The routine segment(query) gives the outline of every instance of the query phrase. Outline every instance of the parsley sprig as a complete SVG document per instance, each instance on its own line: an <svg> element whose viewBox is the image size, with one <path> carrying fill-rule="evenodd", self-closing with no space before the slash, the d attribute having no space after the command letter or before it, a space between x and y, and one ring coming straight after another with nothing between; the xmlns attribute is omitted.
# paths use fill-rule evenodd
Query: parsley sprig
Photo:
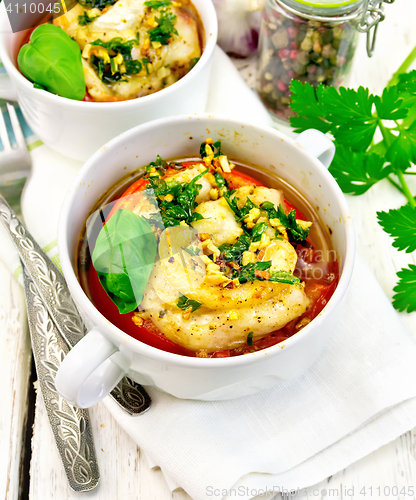
<svg viewBox="0 0 416 500"><path fill-rule="evenodd" d="M383 227L384 231L394 238L393 246L400 250L404 250L408 253L412 252L416 250L416 214L414 209L409 205L405 205L398 209L393 209L386 212L377 212L378 220L379 224Z"/></svg>
<svg viewBox="0 0 416 500"><path fill-rule="evenodd" d="M410 263L409 268L405 268L398 272L397 274L400 280L394 289L395 293L393 306L401 312L407 309L408 313L416 311L416 265Z"/></svg>
<svg viewBox="0 0 416 500"><path fill-rule="evenodd" d="M409 171L416 163L416 70L406 73L416 56L416 46L380 95L370 94L368 89L361 87L357 90L342 87L338 90L320 85L316 88L293 79L291 86L292 96L291 108L297 114L289 120L297 133L310 128L315 128L333 136L336 147L336 154L329 170L345 193L360 195L364 193L379 181L386 179L402 193L407 200L407 204L396 210L377 213L379 223L385 231L394 238L393 247L410 253L416 250L416 201L405 179L406 175L416 175L416 171ZM393 306L400 311L416 312L416 265L411 265L397 273L399 281L394 289Z"/></svg>

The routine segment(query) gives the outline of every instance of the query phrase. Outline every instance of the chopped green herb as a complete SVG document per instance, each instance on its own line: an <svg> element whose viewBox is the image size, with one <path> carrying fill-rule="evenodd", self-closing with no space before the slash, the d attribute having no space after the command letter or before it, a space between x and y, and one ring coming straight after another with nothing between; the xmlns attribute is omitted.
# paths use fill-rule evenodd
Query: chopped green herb
<svg viewBox="0 0 416 500"><path fill-rule="evenodd" d="M150 42L159 42L163 45L168 45L173 35L174 34L179 35L176 29L174 26L176 22L177 18L172 12L164 12L160 12L160 16L155 18L158 26L147 31L150 37Z"/></svg>
<svg viewBox="0 0 416 500"><path fill-rule="evenodd" d="M249 346L253 346L253 336L254 332L252 331L248 333L247 338L247 345Z"/></svg>
<svg viewBox="0 0 416 500"><path fill-rule="evenodd" d="M245 234L242 234L235 244L232 245L228 244L224 244L219 247L223 259L230 262L235 262L240 265L241 265L242 258L243 252L248 250L251 244L251 240L249 236Z"/></svg>
<svg viewBox="0 0 416 500"><path fill-rule="evenodd" d="M195 58L191 59L190 64L190 69L192 69L197 63L200 59L200 57Z"/></svg>
<svg viewBox="0 0 416 500"><path fill-rule="evenodd" d="M291 210L287 216L281 204L276 211L276 209L273 203L266 201L261 204L260 208L268 212L269 219L279 219L281 224L288 232L289 240L293 242L305 245L309 232L309 228L303 229L296 221L295 210Z"/></svg>
<svg viewBox="0 0 416 500"><path fill-rule="evenodd" d="M146 73L149 74L149 72L148 65L150 64L150 60L147 58L142 58L141 63L142 61L142 63L145 67Z"/></svg>
<svg viewBox="0 0 416 500"><path fill-rule="evenodd" d="M169 0L147 0L149 1L145 1L144 4L145 5L152 8L153 9L157 9L159 8L168 6L172 4L173 3Z"/></svg>
<svg viewBox="0 0 416 500"><path fill-rule="evenodd" d="M182 220L189 224L197 220L203 219L202 215L194 211L196 204L195 200L202 186L196 182L207 173L207 169L195 177L188 183L181 183L175 180L166 181L158 176L150 175L143 177L149 181L147 188L149 190L153 189L158 202L163 223L167 227L179 225ZM161 200L160 196L165 196L172 193L174 199L171 201ZM162 163L164 161L159 157Z"/></svg>
<svg viewBox="0 0 416 500"><path fill-rule="evenodd" d="M78 0L79 4L88 9L97 8L102 11L105 8L114 4L118 0L92 0L90 1Z"/></svg>
<svg viewBox="0 0 416 500"><path fill-rule="evenodd" d="M145 168L147 173L151 172L150 171L153 167L163 175L164 175L164 171L168 169L169 164L159 156L158 154L155 162L150 162Z"/></svg>
<svg viewBox="0 0 416 500"><path fill-rule="evenodd" d="M217 141L212 144L208 144L214 153L214 158L216 158L223 155L222 151L221 150L221 141ZM207 143L204 141L205 142L201 143L200 150L200 155L203 160L208 155L206 151L206 147Z"/></svg>
<svg viewBox="0 0 416 500"><path fill-rule="evenodd" d="M84 26L90 23L95 20L101 16L97 16L89 17L89 16L87 11L84 11L83 14L78 16L78 23L80 26Z"/></svg>
<svg viewBox="0 0 416 500"><path fill-rule="evenodd" d="M189 255L193 256L197 256L201 255L201 250L197 247L191 245L190 247L184 248L184 252L185 250Z"/></svg>
<svg viewBox="0 0 416 500"><path fill-rule="evenodd" d="M255 275L256 271L267 271L271 266L271 260L266 262L262 262L250 263L240 269L242 270L234 270L234 276L238 278L240 283L245 283L250 281L254 281L258 279Z"/></svg>
<svg viewBox="0 0 416 500"><path fill-rule="evenodd" d="M280 271L276 271L272 272L267 276L262 276L257 272L264 272L269 270L272 264L272 261L267 261L265 262L261 262L251 263L244 266L239 271L235 270L234 273L234 277L238 277L240 283L242 284L251 281L259 280L262 281L270 281L297 285L301 283L300 279L288 272Z"/></svg>
<svg viewBox="0 0 416 500"><path fill-rule="evenodd" d="M224 178L219 172L215 172L214 175L215 180L217 185L220 189L223 188L228 188L228 182Z"/></svg>
<svg viewBox="0 0 416 500"><path fill-rule="evenodd" d="M181 295L177 302L177 307L183 310L187 310L191 307L192 308L191 312L194 312L202 306L202 303L199 302L194 300L190 299L184 295Z"/></svg>
<svg viewBox="0 0 416 500"><path fill-rule="evenodd" d="M224 197L235 215L236 220L239 221L243 220L249 213L251 209L259 207L251 201L248 196L245 204L240 210L237 203L239 199L234 196L236 190L232 190L224 193Z"/></svg>
<svg viewBox="0 0 416 500"><path fill-rule="evenodd" d="M270 276L269 281L278 282L288 284L299 285L301 284L301 280L295 276L288 272L284 271L273 271Z"/></svg>
<svg viewBox="0 0 416 500"><path fill-rule="evenodd" d="M252 234L251 232L252 240L253 242L260 241L262 234L266 231L268 227L266 223L262 222L255 225L252 229Z"/></svg>
<svg viewBox="0 0 416 500"><path fill-rule="evenodd" d="M184 189L177 197L178 203L184 207L188 214L188 218L193 221L202 218L201 214L194 214L195 206L195 200L202 186L197 184L197 181L210 171L207 169L192 179L191 182L186 185ZM193 219L193 215L199 216L198 219Z"/></svg>
<svg viewBox="0 0 416 500"><path fill-rule="evenodd" d="M133 47L139 43L139 34L137 34L136 38L125 42L124 43L122 37L116 37L104 43L100 38L91 43L91 45L101 46L107 50L111 58L113 58L119 54L121 54L123 58L123 63L127 72L123 73L119 71L113 72L111 68L115 65L104 63L104 60L94 55L91 60L92 65L96 68L99 78L106 83L113 83L117 81L122 80L124 75L130 75L139 73L142 69L142 63L137 60L133 60L131 53Z"/></svg>
<svg viewBox="0 0 416 500"><path fill-rule="evenodd" d="M94 40L96 41L91 42L91 45L101 46L109 51L113 51L116 53L120 53L124 56L122 57L131 55L131 51L134 46L138 44L138 38L133 39L123 42L123 39L120 37L116 37L104 43L101 39Z"/></svg>

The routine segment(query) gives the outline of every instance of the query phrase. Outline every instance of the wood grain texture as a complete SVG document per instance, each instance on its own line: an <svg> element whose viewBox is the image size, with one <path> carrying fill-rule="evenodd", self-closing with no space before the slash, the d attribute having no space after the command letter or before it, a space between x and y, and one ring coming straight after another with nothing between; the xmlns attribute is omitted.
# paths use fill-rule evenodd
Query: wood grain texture
<svg viewBox="0 0 416 500"><path fill-rule="evenodd" d="M98 405L90 411L101 473L101 483L94 492L83 494L83 498L92 498L102 500L190 500L186 492L171 493L160 470L152 470L136 445L118 425L103 405ZM5 400L8 408L1 408L0 498L16 499L18 486L17 476L22 423L24 418L24 397L28 374L22 369L29 352L26 332L21 323L22 318L15 324L16 309L8 301L10 278L0 264L0 340L1 372L11 388ZM416 495L404 494L403 488L416 485L416 429L395 440L324 481L309 488L307 497L299 494L299 498L357 498L416 499ZM393 249L390 239L376 223L376 211L400 206L406 200L387 182L381 182L363 196L348 198L356 228L358 249L376 276L387 295L391 297L397 270L411 262L416 262L416 257ZM380 26L375 56L369 60L365 53L365 38L361 37L349 85L356 87L361 84L376 92L380 91L416 42L416 0L396 0L395 4L386 6L386 19ZM62 500L80 498L79 494L70 491L50 431L42 401L38 399L32 449L30 500ZM255 65L253 59L235 62L249 85L254 87ZM416 313L401 316L404 323L416 339ZM411 179L412 190L416 193L416 179ZM21 403L13 404L13 397ZM366 486L366 497L361 493ZM2 334L10 330L9 337Z"/></svg>
<svg viewBox="0 0 416 500"><path fill-rule="evenodd" d="M310 488L308 496L297 495L293 498L353 498L357 499L378 498L407 500L416 498L416 428L377 450L326 480ZM387 296L392 297L396 279L396 272L410 263L416 263L416 253L410 254L399 252L391 246L392 240L377 223L376 211L395 209L406 203L406 199L387 181L382 181L373 187L364 195L357 197L347 196L356 232L357 249L375 275ZM361 85L367 87L374 93L380 92L416 43L416 31L414 23L416 18L416 2L412 0L401 0L385 7L386 19L380 26L377 40L376 51L372 59L368 59L365 52L365 37L361 37L355 59L351 77L348 83L351 87L357 88ZM403 313L399 316L416 341L416 313L409 314ZM416 194L416 179L410 175L406 180L412 192ZM408 487L413 487L415 493L409 494ZM252 72L248 67L244 69L248 76ZM334 492L330 493L330 487L338 492L338 497Z"/></svg>
<svg viewBox="0 0 416 500"><path fill-rule="evenodd" d="M2 396L0 416L0 499L14 500L18 498L21 484L20 477L25 426L28 408L27 403L27 398L31 364L31 350L26 318L24 296L22 288L16 282L4 264L0 260L0 378L2 382Z"/></svg>
<svg viewBox="0 0 416 500"><path fill-rule="evenodd" d="M189 497L184 493L171 493L160 470L151 470L136 444L118 425L103 404L98 404L90 410L90 414L101 477L100 483L94 491L82 494L82 498L102 500L107 499L161 499L167 499L184 500ZM30 500L42 499L73 500L80 498L80 494L74 492L69 488L63 468L53 438L42 399L38 397L37 401L32 452L30 494Z"/></svg>

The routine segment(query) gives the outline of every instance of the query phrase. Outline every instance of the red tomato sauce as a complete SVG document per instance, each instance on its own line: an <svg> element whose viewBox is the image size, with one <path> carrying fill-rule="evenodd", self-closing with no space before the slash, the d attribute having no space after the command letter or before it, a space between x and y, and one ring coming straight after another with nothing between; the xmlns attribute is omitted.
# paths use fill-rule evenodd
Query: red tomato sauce
<svg viewBox="0 0 416 500"><path fill-rule="evenodd" d="M236 356L264 349L280 343L297 333L321 312L333 294L339 281L339 267L336 261L320 264L320 257L311 244L310 248L297 245L296 250L298 254L298 265L294 274L305 281L305 293L311 302L303 315L293 320L282 328L249 345L244 345L234 349L209 353L209 357L215 358ZM140 326L133 322L134 313L120 314L117 307L108 296L101 285L96 271L90 261L85 274L87 290L87 294L98 310L110 321L119 328L134 338L146 344L161 350L179 355L195 357L196 353L170 341L151 321L147 320ZM129 208L131 201L122 199L146 188L147 181L139 178L122 194L110 213L107 219L119 208ZM223 175L229 183L230 188L235 189L244 185L264 185L242 172L234 171L230 174ZM302 266L312 266L319 265L324 269L321 279L309 278L303 273ZM297 219L306 220L305 216L290 203L285 200L287 213L295 208ZM183 166L190 166L196 162L183 162Z"/></svg>

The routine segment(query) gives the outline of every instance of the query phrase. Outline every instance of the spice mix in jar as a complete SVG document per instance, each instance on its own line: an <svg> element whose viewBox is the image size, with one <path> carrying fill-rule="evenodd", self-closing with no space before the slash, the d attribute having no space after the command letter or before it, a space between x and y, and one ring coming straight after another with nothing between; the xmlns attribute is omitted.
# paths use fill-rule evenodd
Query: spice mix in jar
<svg viewBox="0 0 416 500"><path fill-rule="evenodd" d="M315 86L322 84L339 87L350 70L356 46L358 33L357 27L362 17L365 0L266 0L263 10L259 52L259 66L257 76L257 91L263 103L276 117L286 121L291 115L289 86L292 79L297 79Z"/></svg>

